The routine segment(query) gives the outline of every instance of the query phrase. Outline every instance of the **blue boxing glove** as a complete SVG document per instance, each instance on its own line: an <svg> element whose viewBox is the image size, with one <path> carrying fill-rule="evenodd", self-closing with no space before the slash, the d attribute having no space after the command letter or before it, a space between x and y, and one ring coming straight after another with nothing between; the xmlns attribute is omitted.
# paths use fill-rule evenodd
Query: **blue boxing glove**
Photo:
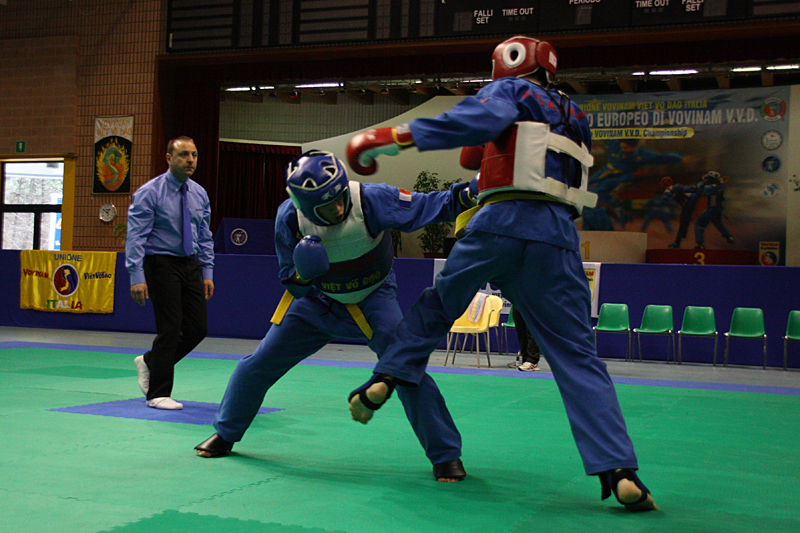
<svg viewBox="0 0 800 533"><path fill-rule="evenodd" d="M480 173L478 173L470 182L468 187L470 196L475 199L477 199L479 192L479 185Z"/></svg>
<svg viewBox="0 0 800 533"><path fill-rule="evenodd" d="M480 173L478 173L475 178L472 179L467 186L463 187L459 192L459 202L466 208L470 208L477 205L477 199L479 191L479 184L478 184Z"/></svg>
<svg viewBox="0 0 800 533"><path fill-rule="evenodd" d="M295 264L296 274L300 281L309 281L323 275L329 271L329 261L327 253L318 236L314 235L309 235L302 238L295 247L293 254L293 260Z"/></svg>

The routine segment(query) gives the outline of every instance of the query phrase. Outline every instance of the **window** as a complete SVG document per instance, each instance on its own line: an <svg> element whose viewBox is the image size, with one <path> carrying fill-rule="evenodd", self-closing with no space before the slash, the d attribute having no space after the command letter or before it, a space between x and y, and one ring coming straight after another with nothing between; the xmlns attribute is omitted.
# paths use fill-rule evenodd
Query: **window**
<svg viewBox="0 0 800 533"><path fill-rule="evenodd" d="M5 161L0 164L0 228L2 234L2 249L33 250L61 250L61 217L64 183L64 160L50 160L48 161Z"/></svg>

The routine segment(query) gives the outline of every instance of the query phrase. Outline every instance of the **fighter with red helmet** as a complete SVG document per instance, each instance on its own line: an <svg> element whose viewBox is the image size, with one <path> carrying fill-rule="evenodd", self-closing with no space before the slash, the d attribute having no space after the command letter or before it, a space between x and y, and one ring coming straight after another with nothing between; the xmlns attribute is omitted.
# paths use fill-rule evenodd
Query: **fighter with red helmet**
<svg viewBox="0 0 800 533"><path fill-rule="evenodd" d="M603 500L612 494L630 510L653 510L657 506L636 473L638 464L606 365L597 356L590 319L591 296L580 253L578 235L573 220L584 206L594 205L595 195L586 191L590 164L591 133L584 113L567 95L549 87L556 72L556 52L549 43L526 37L515 37L498 45L493 54L493 80L474 96L466 98L438 117L415 119L403 127L378 129L353 137L348 147L348 161L357 172L368 173L376 171L375 156L394 155L413 145L422 150L474 147L462 153L462 163L481 163L479 202L432 287L425 290L397 327L392 344L383 353L370 380L352 392L349 399L352 418L366 424L396 386L419 384L431 352L437 347L478 290L490 281L520 311L546 357L560 391L586 474L599 476Z"/></svg>

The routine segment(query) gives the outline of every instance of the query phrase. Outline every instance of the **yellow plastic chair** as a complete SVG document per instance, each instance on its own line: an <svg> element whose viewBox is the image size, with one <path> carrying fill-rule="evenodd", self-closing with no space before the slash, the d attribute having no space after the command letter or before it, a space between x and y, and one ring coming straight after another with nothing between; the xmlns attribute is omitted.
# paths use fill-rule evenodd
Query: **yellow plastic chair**
<svg viewBox="0 0 800 533"><path fill-rule="evenodd" d="M629 319L629 312L627 304L609 303L603 303L600 309L597 323L593 328L595 335L595 351L597 344L597 332L616 333L622 333L627 334L627 339L625 361L631 360L631 331Z"/></svg>
<svg viewBox="0 0 800 533"><path fill-rule="evenodd" d="M494 331L495 335L495 339L498 347L498 354L503 354L502 347L502 343L500 337L500 328L501 326L500 321L502 317L502 312L504 304L503 299L499 297L493 296L493 298L497 298L500 302L500 306L499 309L494 309L497 305L497 301L493 299L492 302L493 309L489 320L489 325L490 331Z"/></svg>
<svg viewBox="0 0 800 533"><path fill-rule="evenodd" d="M637 338L640 361L642 360L641 335L664 335L668 336L668 341L667 364L672 353L674 361L674 330L673 311L671 306L667 305L647 305L644 310L641 326L633 330Z"/></svg>
<svg viewBox="0 0 800 533"><path fill-rule="evenodd" d="M458 334L464 334L461 351L463 351L468 338L472 336L475 342L475 349L477 356L477 366L480 367L480 336L484 335L487 360L487 364L491 368L490 353L490 341L489 332L493 324L499 325L500 315L503 305L502 297L481 293L477 293L465 312L455 322L451 328L447 338L447 349L444 363L446 367L452 345L453 349L453 356L452 363L455 364L455 357L458 350Z"/></svg>
<svg viewBox="0 0 800 533"><path fill-rule="evenodd" d="M788 353L788 343L791 341L800 341L800 310L794 310L789 312L787 323L786 334L784 337L784 370L787 371Z"/></svg>
<svg viewBox="0 0 800 533"><path fill-rule="evenodd" d="M767 336L765 330L763 310L759 308L740 308L734 308L732 316L730 330L725 335L726 341L725 345L724 364L727 368L729 356L729 342L731 337L757 339L763 339L763 368L766 369L767 351Z"/></svg>
<svg viewBox="0 0 800 533"><path fill-rule="evenodd" d="M710 337L714 339L714 348L713 365L716 367L718 338L718 332L716 326L714 308L705 306L686 306L684 313L681 327L677 332L678 345L677 358L677 364L682 364L682 335L701 337Z"/></svg>

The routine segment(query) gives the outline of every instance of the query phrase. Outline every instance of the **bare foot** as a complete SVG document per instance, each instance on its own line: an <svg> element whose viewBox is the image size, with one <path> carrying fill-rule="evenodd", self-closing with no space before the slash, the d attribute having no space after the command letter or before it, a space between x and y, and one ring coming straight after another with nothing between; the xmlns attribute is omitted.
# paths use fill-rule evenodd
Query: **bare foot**
<svg viewBox="0 0 800 533"><path fill-rule="evenodd" d="M649 493L646 500L637 504L633 503L640 499L642 495L641 489L631 480L625 479L621 479L617 485L617 491L618 497L624 504L626 509L632 511L643 511L658 510L651 495Z"/></svg>
<svg viewBox="0 0 800 533"><path fill-rule="evenodd" d="M447 478L441 477L443 478L437 478L436 482L453 483L461 481L462 481L462 479L452 478Z"/></svg>
<svg viewBox="0 0 800 533"><path fill-rule="evenodd" d="M375 411L368 408L361 402L359 395L354 395L350 402L350 410L352 419L366 425L372 417ZM383 382L375 382L366 391L366 395L367 399L376 404L382 404L385 400L389 393L389 386Z"/></svg>

